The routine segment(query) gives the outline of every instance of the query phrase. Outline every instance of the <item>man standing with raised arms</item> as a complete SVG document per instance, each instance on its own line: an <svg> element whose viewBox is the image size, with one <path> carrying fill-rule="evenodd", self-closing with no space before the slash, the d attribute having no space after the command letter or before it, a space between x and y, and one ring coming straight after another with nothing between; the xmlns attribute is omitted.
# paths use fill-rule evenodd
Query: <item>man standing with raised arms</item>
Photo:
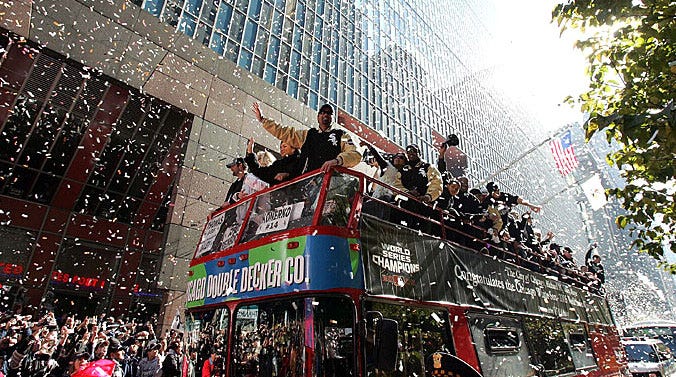
<svg viewBox="0 0 676 377"><path fill-rule="evenodd" d="M345 131L332 128L333 118L333 109L331 105L325 104L319 110L317 117L319 128L312 128L308 130L298 130L292 127L282 126L272 120L263 117L258 103L254 102L252 108L257 120L261 123L266 130L281 141L301 150L301 163L304 167L302 173L321 168L324 172L333 166L353 167L361 161L361 154L357 150L351 138Z"/></svg>

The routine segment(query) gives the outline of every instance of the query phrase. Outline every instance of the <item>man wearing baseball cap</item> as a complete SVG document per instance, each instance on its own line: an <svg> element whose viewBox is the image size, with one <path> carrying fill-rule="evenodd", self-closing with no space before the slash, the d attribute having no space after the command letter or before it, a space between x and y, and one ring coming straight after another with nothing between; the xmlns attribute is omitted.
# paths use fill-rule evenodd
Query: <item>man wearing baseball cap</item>
<svg viewBox="0 0 676 377"><path fill-rule="evenodd" d="M440 195L442 191L442 182L441 175L437 168L428 163L421 160L419 156L420 152L420 148L416 145L411 144L406 147L406 153L408 161L401 169L400 181L396 186L402 187L410 194L425 203L430 203L436 200Z"/></svg>
<svg viewBox="0 0 676 377"><path fill-rule="evenodd" d="M256 118L270 134L293 147L301 150L301 162L304 166L302 172L306 172L321 168L324 172L333 166L353 167L361 161L361 154L356 148L350 136L343 130L332 128L333 122L334 110L331 105L325 104L320 107L317 116L318 128L312 128L308 130L298 130L292 127L282 126L272 120L263 117L258 103L253 102L252 109Z"/></svg>
<svg viewBox="0 0 676 377"><path fill-rule="evenodd" d="M237 157L232 161L225 166L230 169L233 176L237 178L231 185L226 195L225 201L224 205L232 204L238 201L240 193L243 187L244 179L247 173L247 165L243 158Z"/></svg>

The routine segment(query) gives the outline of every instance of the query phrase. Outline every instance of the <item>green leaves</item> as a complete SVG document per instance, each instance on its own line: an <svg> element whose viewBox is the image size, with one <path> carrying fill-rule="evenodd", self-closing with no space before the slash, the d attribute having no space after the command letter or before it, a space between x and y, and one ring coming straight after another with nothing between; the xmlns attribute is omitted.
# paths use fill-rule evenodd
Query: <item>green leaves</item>
<svg viewBox="0 0 676 377"><path fill-rule="evenodd" d="M664 249L676 252L676 212L674 208L676 145L676 136L673 131L676 120L676 73L670 69L669 62L676 62L676 2L669 0L655 0L648 2L638 2L630 0L570 0L555 7L552 16L563 32L571 28L586 32L589 36L577 42L576 47L587 54L590 85L587 92L565 99L590 115L585 127L587 141L598 131L604 131L608 142L618 142L620 149L606 157L609 164L617 166L628 184L624 187L610 189L606 194L617 199L628 212L618 217L615 222L620 228L627 229L636 237L633 247L660 260L660 267L675 274L676 266L663 260Z"/></svg>

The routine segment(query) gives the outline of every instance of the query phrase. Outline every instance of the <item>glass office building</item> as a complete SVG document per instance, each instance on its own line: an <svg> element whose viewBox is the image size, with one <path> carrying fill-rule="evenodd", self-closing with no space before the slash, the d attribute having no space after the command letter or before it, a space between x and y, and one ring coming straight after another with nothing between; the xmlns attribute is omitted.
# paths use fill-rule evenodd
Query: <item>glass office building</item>
<svg viewBox="0 0 676 377"><path fill-rule="evenodd" d="M436 161L436 145L452 133L460 135L461 146L470 157L469 177L474 185L482 185L491 180L500 182L507 191L524 196L534 202L547 201L544 226L562 230L565 241L585 248L584 233L574 225L581 221L573 196L566 192L566 181L557 174L547 144L542 144L541 119L535 118L529 110L493 85L495 77L504 74L498 57L492 53L499 31L495 29L495 3L483 1L440 1L240 0L135 0L138 5L164 22L290 96L313 109L324 103L334 104L361 123L402 147L412 143L418 144L429 161Z"/></svg>
<svg viewBox="0 0 676 377"><path fill-rule="evenodd" d="M433 149L432 129L443 135L466 128L467 122L461 114L462 101L480 100L472 93L464 92L463 82L491 64L483 53L489 42L487 26L491 24L490 5L482 2L467 3L424 1L235 0L146 0L139 4L147 11L255 75L282 90L292 97L314 109L323 103L335 104L360 121L400 144L419 143L428 156Z"/></svg>

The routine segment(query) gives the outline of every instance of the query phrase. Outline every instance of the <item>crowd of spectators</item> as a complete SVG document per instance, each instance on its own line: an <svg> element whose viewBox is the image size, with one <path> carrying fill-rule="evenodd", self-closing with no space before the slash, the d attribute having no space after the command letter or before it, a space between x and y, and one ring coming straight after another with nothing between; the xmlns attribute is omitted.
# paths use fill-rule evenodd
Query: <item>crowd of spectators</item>
<svg viewBox="0 0 676 377"><path fill-rule="evenodd" d="M157 336L151 323L139 323L103 316L80 319L73 317L56 318L52 311L38 316L0 313L0 374L10 377L169 377L190 376L191 359L183 356L183 339L181 331L172 330L165 333L163 337Z"/></svg>

